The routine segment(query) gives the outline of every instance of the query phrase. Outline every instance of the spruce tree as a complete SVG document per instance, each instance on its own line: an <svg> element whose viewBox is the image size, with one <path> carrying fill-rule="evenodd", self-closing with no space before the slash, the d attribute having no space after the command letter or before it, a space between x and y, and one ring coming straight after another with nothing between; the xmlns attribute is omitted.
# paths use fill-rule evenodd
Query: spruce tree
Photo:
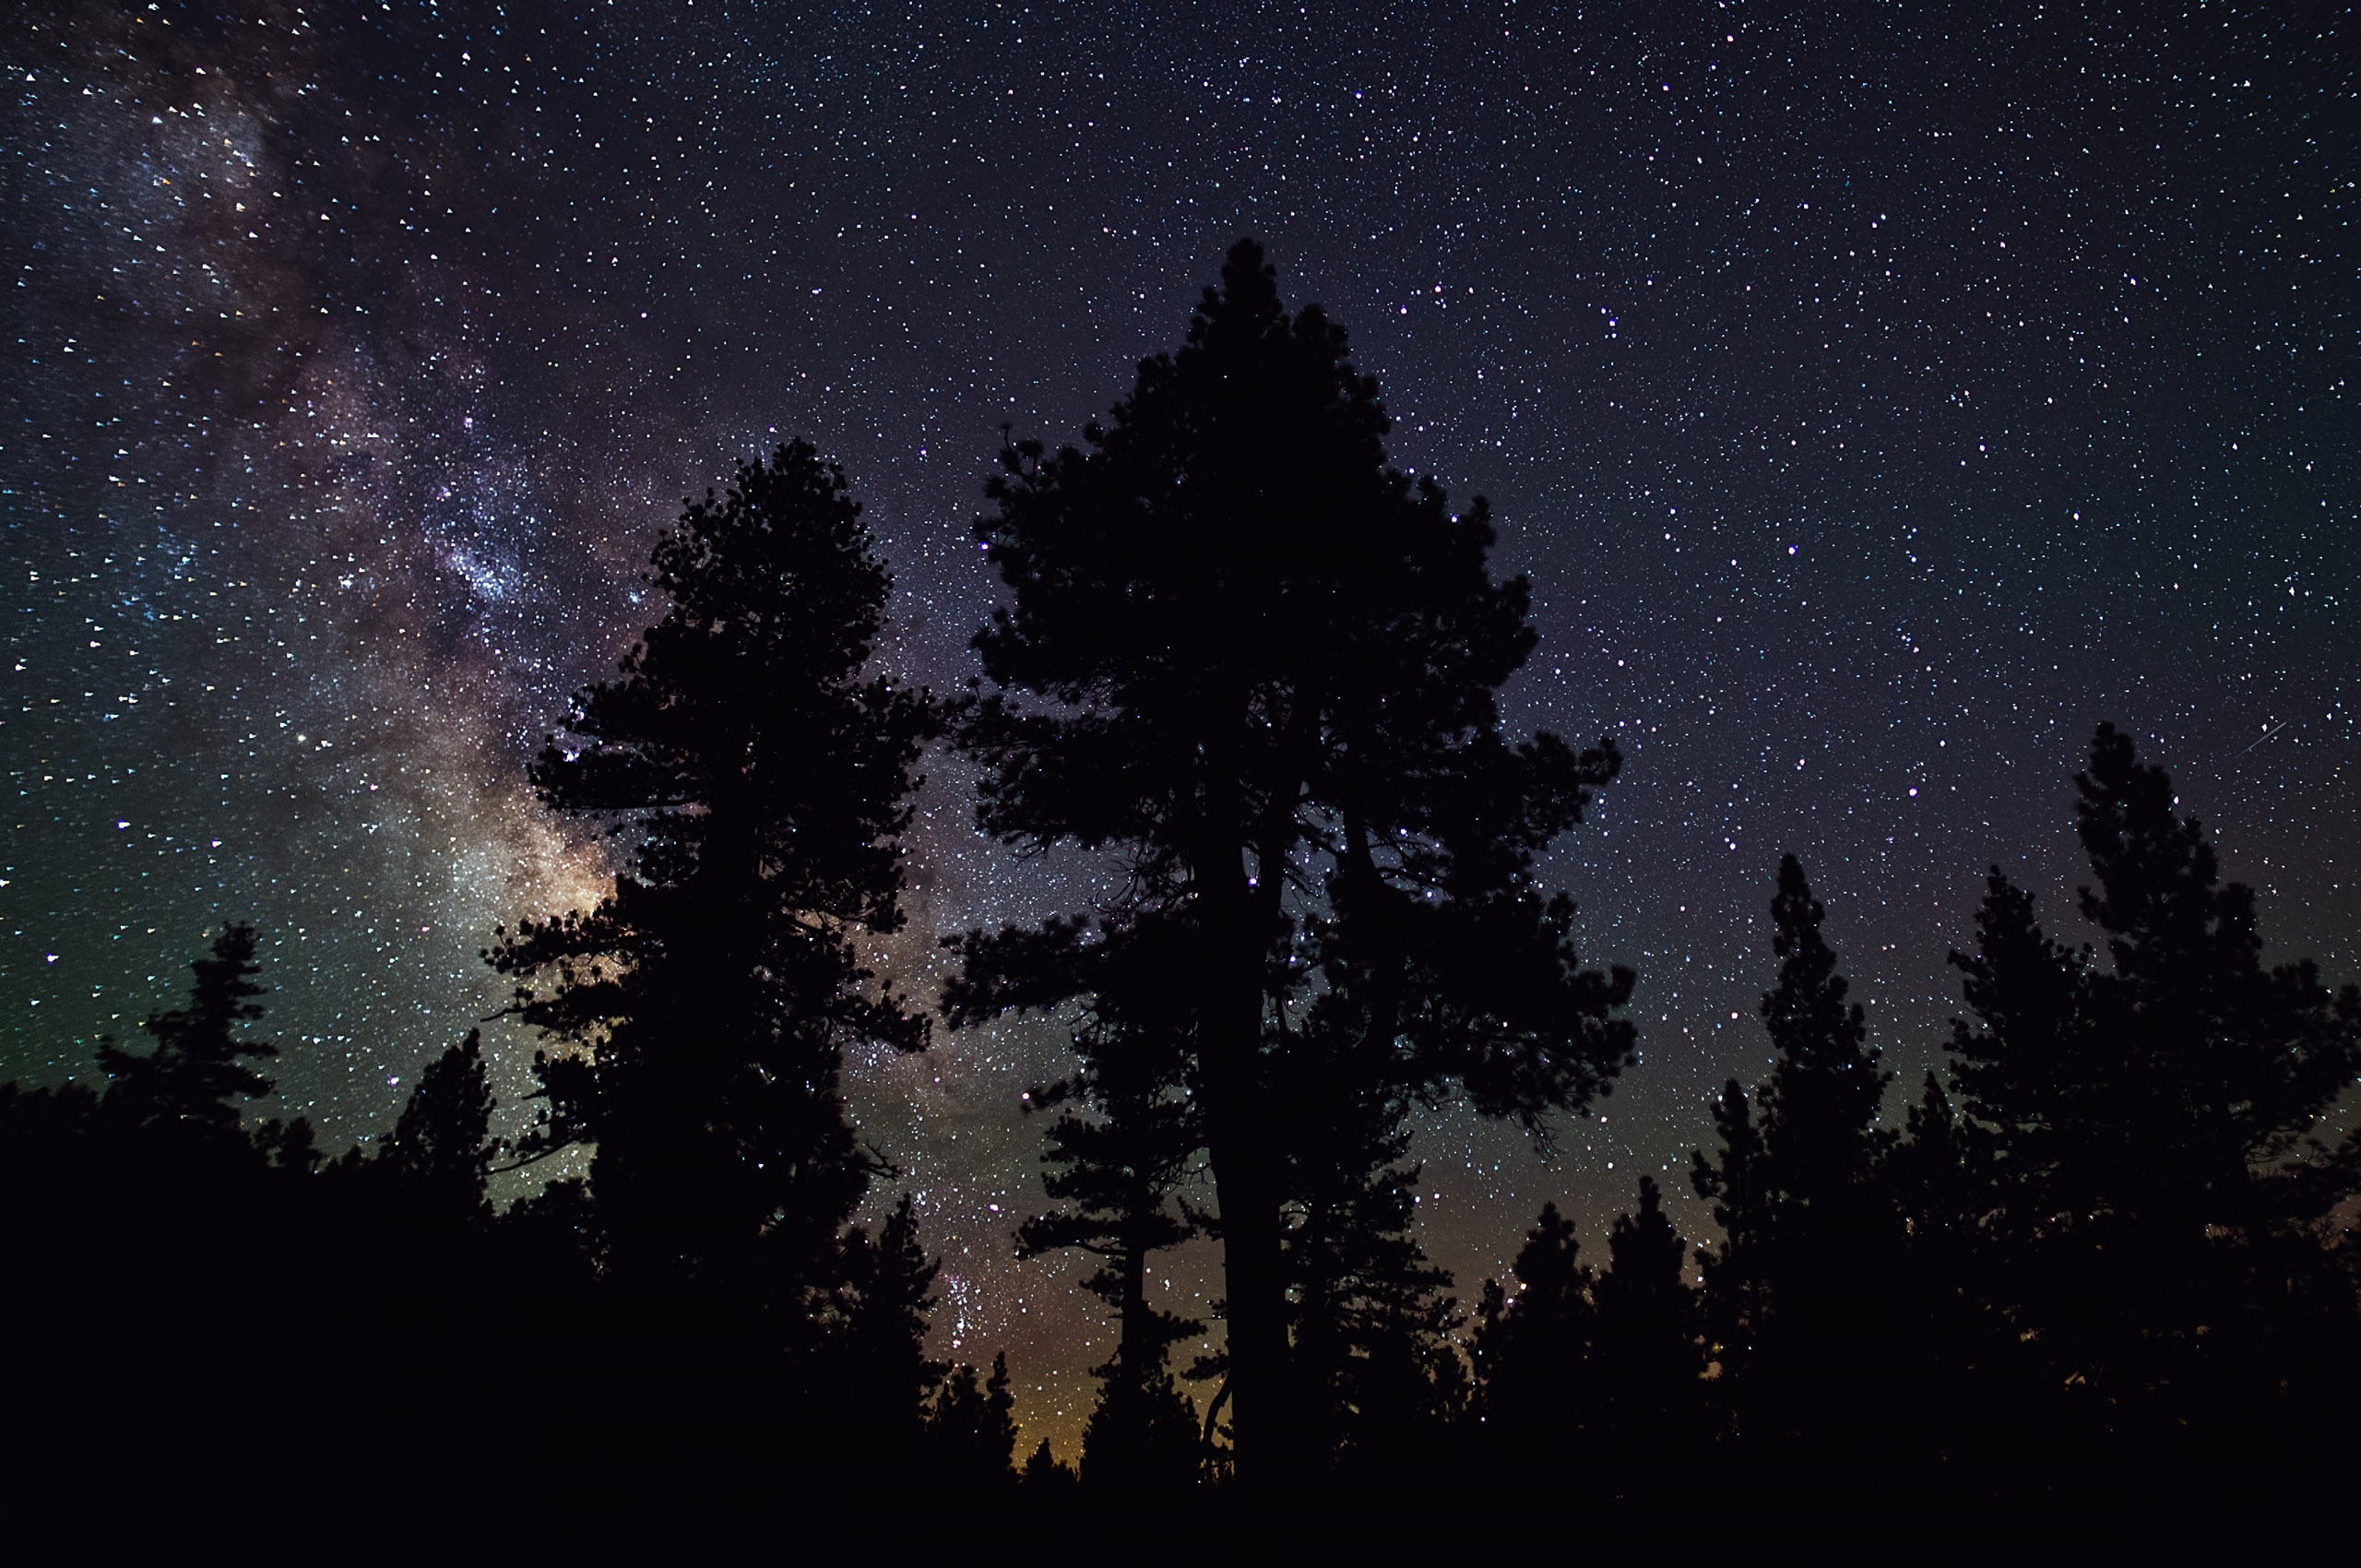
<svg viewBox="0 0 2361 1568"><path fill-rule="evenodd" d="M1022 1483L1035 1502L1052 1499L1062 1501L1072 1491L1078 1479L1074 1468L1057 1460L1048 1438L1044 1437L1023 1467Z"/></svg>
<svg viewBox="0 0 2361 1568"><path fill-rule="evenodd" d="M1313 1446L1292 1381L1283 1221L1292 1108L1270 1093L1277 1009L1300 980L1283 960L1315 911L1342 925L1315 960L1358 967L1362 1054L1396 1082L1427 1096L1463 1087L1479 1110L1539 1126L1550 1110L1584 1105L1631 1055L1630 1026L1612 1018L1631 980L1580 970L1571 943L1572 904L1535 889L1533 860L1616 767L1610 748L1577 754L1551 735L1513 746L1501 737L1493 693L1532 648L1525 580L1493 581L1485 565L1495 535L1482 502L1454 514L1441 489L1387 468L1376 385L1347 363L1344 332L1314 306L1288 315L1258 246L1241 241L1197 311L1180 351L1144 362L1133 393L1075 448L1006 447L977 536L1014 597L976 640L990 686L966 719L959 743L983 765L980 824L1005 843L1113 849L1131 867L1132 895L1116 921L1153 918L1168 929L1190 984L1191 1068L1222 1217L1240 1475L1272 1485ZM1023 941L970 944L970 967L1014 964L1031 973L1030 1005L1086 992L1072 921Z"/></svg>
<svg viewBox="0 0 2361 1568"><path fill-rule="evenodd" d="M588 688L531 772L537 793L556 810L610 825L636 844L631 866L593 910L522 921L487 956L519 981L516 1011L562 1049L538 1062L548 1108L529 1155L575 1138L596 1142L589 1179L610 1274L643 1286L670 1280L784 1301L825 1287L836 1236L878 1166L847 1124L837 1077L848 1042L917 1050L927 1029L861 963L857 944L901 926L899 836L910 818L911 765L935 721L927 697L865 674L891 585L841 471L799 441L739 469L727 494L693 503L655 550L653 584L669 606L622 664L622 680Z"/></svg>
<svg viewBox="0 0 2361 1568"><path fill-rule="evenodd" d="M931 1290L941 1266L920 1246L912 1198L903 1194L873 1239L863 1226L851 1227L839 1241L838 1282L832 1293L824 1340L809 1373L820 1395L813 1406L830 1424L804 1433L819 1461L835 1466L876 1460L893 1463L916 1459L924 1438L930 1399L947 1370L924 1354L928 1316L938 1301Z"/></svg>
<svg viewBox="0 0 2361 1568"><path fill-rule="evenodd" d="M2103 723L2094 738L2090 769L2077 777L2076 827L2099 886L2080 890L2081 912L2104 933L2111 968L2091 980L2092 1028L2106 1040L2101 1059L2129 1075L2116 1088L2126 1135L2106 1203L2161 1234L2192 1238L2221 1229L2247 1245L2260 1244L2284 1226L2317 1218L2351 1190L2361 1138L2352 1137L2320 1161L2305 1160L2325 1113L2361 1072L2361 989L2331 994L2309 959L2265 968L2251 888L2220 881L2216 857L2198 821L2177 815L2178 798L2164 768L2138 763L2130 737Z"/></svg>
<svg viewBox="0 0 2361 1568"><path fill-rule="evenodd" d="M1273 1101L1295 1107L1285 1172L1283 1253L1296 1390L1302 1402L1307 1464L1330 1466L1365 1479L1414 1470L1440 1446L1469 1396L1465 1367L1451 1336L1460 1322L1448 1272L1430 1263L1416 1233L1418 1168L1408 1162L1410 1096L1382 1072L1371 1073L1357 1033L1336 1031L1334 1012L1315 1004L1303 1030L1287 1034L1271 1061Z"/></svg>

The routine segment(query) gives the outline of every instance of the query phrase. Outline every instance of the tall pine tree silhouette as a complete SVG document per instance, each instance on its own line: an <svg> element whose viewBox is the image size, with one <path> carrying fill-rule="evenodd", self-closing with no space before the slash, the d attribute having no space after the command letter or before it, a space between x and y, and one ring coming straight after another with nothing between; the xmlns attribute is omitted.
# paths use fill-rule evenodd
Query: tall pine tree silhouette
<svg viewBox="0 0 2361 1568"><path fill-rule="evenodd" d="M1750 1102L1738 1083L1729 1084L1714 1111L1723 1146L1717 1160L1697 1153L1691 1176L1699 1195L1713 1201L1725 1242L1705 1254L1706 1304L1733 1396L1759 1437L1799 1431L1817 1446L1859 1437L1861 1373L1892 1259L1891 1217L1874 1182L1880 1159L1892 1140L1876 1125L1889 1075L1866 1039L1865 1018L1821 932L1823 912L1794 855L1783 856L1773 908L1774 954L1782 960L1777 988L1764 995L1761 1011L1775 1051L1774 1071Z"/></svg>
<svg viewBox="0 0 2361 1568"><path fill-rule="evenodd" d="M1578 755L1552 736L1513 746L1500 736L1493 692L1532 648L1525 581L1494 582L1485 565L1494 533L1482 502L1454 515L1441 489L1388 469L1376 385L1347 363L1344 331L1314 306L1289 315L1258 246L1241 241L1194 315L1180 351L1144 361L1133 390L1078 448L1007 447L977 535L1014 600L976 639L991 690L967 718L960 744L983 764L980 823L1003 842L1115 849L1129 861L1133 896L1117 920L1154 915L1173 930L1193 990L1193 1071L1221 1214L1239 1476L1273 1485L1307 1450L1303 1396L1292 1387L1282 1221L1290 1111L1270 1090L1273 1014L1292 983L1280 956L1315 904L1342 923L1327 948L1367 973L1361 1051L1423 1094L1462 1085L1480 1110L1538 1124L1550 1109L1584 1104L1631 1055L1629 1026L1610 1018L1631 982L1578 969L1570 940L1572 906L1533 887L1532 860L1616 766L1608 748ZM1046 944L973 944L970 967L1013 964L1088 983Z"/></svg>
<svg viewBox="0 0 2361 1568"><path fill-rule="evenodd" d="M838 1232L877 1166L847 1125L837 1079L847 1042L919 1048L927 1028L862 966L856 943L902 924L899 836L910 817L911 765L936 720L926 696L864 675L891 585L841 471L797 441L762 465L742 464L727 494L694 503L654 551L654 584L670 607L623 662L621 680L587 689L531 773L537 792L555 809L611 825L637 841L633 864L594 910L522 921L487 956L519 982L516 1010L564 1050L540 1062L548 1116L530 1152L572 1137L596 1141L590 1184L611 1272L627 1281L688 1280L780 1300L827 1284Z"/></svg>
<svg viewBox="0 0 2361 1568"><path fill-rule="evenodd" d="M1609 1265L1593 1286L1596 1324L1590 1392L1603 1434L1601 1458L1630 1471L1677 1465L1702 1439L1703 1352L1699 1301L1683 1276L1690 1248L1662 1209L1662 1192L1652 1177L1641 1177L1636 1211L1616 1217L1608 1239Z"/></svg>
<svg viewBox="0 0 2361 1568"><path fill-rule="evenodd" d="M1487 1279L1474 1346L1489 1458L1512 1468L1563 1473L1584 1458L1584 1420L1591 1414L1590 1354L1596 1328L1592 1290L1595 1271L1580 1262L1576 1228L1552 1203L1545 1205L1512 1265L1519 1289L1512 1298L1496 1280Z"/></svg>

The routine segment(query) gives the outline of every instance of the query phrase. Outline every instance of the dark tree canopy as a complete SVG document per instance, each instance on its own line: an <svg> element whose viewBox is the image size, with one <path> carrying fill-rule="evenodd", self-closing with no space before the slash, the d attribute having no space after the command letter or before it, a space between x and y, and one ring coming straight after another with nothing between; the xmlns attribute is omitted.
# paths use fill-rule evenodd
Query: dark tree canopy
<svg viewBox="0 0 2361 1568"><path fill-rule="evenodd" d="M1127 861L1133 888L1109 936L1148 921L1191 979L1190 1064L1221 1206L1241 1475L1275 1478L1306 1441L1291 1385L1280 1228L1290 1108L1275 1094L1270 1058L1287 1046L1281 1015L1315 966L1355 1009L1358 1051L1377 1075L1430 1098L1461 1087L1481 1109L1538 1125L1550 1109L1584 1103L1631 1058L1631 1028L1611 1017L1632 980L1580 970L1571 943L1572 905L1535 888L1534 859L1617 766L1610 747L1577 754L1552 735L1513 745L1501 735L1493 693L1533 647L1525 580L1494 581L1485 564L1495 536L1482 501L1455 515L1441 489L1387 468L1376 385L1348 363L1344 332L1315 306L1288 315L1258 246L1241 241L1202 301L1180 351L1143 362L1133 391L1074 449L1020 441L1006 449L977 535L1014 598L976 639L991 688L968 715L959 743L984 765L980 822L1004 843L1109 848ZM965 943L970 982L1005 1004L1045 1005L1092 988L1078 922Z"/></svg>
<svg viewBox="0 0 2361 1568"><path fill-rule="evenodd" d="M490 955L496 968L521 980L516 1012L570 1051L541 1063L548 1110L538 1147L594 1139L591 1184L614 1262L628 1274L773 1277L788 1289L826 1257L876 1165L846 1123L837 1087L841 1050L850 1040L917 1049L927 1029L860 961L856 939L900 927L900 835L910 818L911 766L935 721L928 698L864 674L891 586L841 472L798 441L763 465L742 464L728 493L693 504L656 549L654 583L670 608L623 663L623 680L589 688L532 771L536 790L556 809L609 822L638 842L631 868L595 910L524 922Z"/></svg>

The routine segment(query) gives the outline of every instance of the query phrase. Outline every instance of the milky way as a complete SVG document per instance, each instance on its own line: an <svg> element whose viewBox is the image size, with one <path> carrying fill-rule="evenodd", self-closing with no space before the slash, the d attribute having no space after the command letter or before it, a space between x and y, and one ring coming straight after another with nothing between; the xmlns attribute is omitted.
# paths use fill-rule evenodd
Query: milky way
<svg viewBox="0 0 2361 1568"><path fill-rule="evenodd" d="M89 1076L91 1044L169 1002L222 918L261 926L282 1097L341 1146L386 1125L421 1065L502 1001L476 955L495 922L595 898L609 849L533 802L521 770L575 688L603 674L653 614L639 574L679 499L797 434L843 460L896 570L896 671L949 689L992 591L967 533L1001 429L1069 441L1180 330L1229 240L1262 236L1290 299L1325 303L1385 389L1394 459L1499 508L1503 568L1532 573L1541 647L1505 695L1512 724L1620 737L1627 769L1551 863L1582 904L1587 955L1639 968L1643 1064L1543 1161L1520 1139L1446 1106L1422 1134L1428 1244L1470 1294L1548 1197L1599 1231L1643 1170L1664 1176L1692 1236L1705 1224L1677 1175L1726 1076L1760 1076L1770 871L1794 849L1830 904L1830 931L1905 1089L1936 1056L1983 866L2004 861L2072 933L2070 778L2099 719L2130 730L2258 890L2273 948L2361 974L2352 683L2356 567L2351 23L2313 7L1554 6L678 6L407 4L18 7L1 32L9 365L0 445L16 693L0 743L19 802L0 882L0 1000L10 1076ZM1047 1026L946 1038L923 1058L854 1064L863 1133L900 1166L947 1265L939 1348L1012 1351L1029 1423L1069 1433L1105 1340L1059 1259L1017 1265L1007 1230L1041 1201L1018 1092L1060 1070ZM1091 866L1013 862L975 837L957 766L935 761L913 855L913 930L890 956L927 975L937 933L1087 903ZM490 1031L512 1103L532 1042ZM1217 1291L1201 1258L1180 1258L1177 1292Z"/></svg>

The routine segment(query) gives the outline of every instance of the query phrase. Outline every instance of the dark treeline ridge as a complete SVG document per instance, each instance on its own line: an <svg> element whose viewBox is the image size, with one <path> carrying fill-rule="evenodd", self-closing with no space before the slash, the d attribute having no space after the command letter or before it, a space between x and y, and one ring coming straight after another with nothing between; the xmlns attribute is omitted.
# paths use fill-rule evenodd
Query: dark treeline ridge
<svg viewBox="0 0 2361 1568"><path fill-rule="evenodd" d="M1503 736L1493 695L1534 647L1525 580L1490 576L1489 514L1387 467L1378 393L1317 306L1288 314L1258 247L1241 241L1187 330L1077 448L1010 441L975 532L1008 593L975 640L984 675L948 699L869 672L891 585L842 472L797 442L690 505L652 561L666 610L608 683L585 691L531 773L543 802L623 837L632 861L596 909L518 921L484 952L542 1042L529 1123L503 1139L475 1033L426 1070L391 1131L330 1160L303 1120L249 1120L272 1096L254 930L225 926L183 1004L99 1051L105 1088L0 1087L6 1330L18 1431L49 1432L65 1465L422 1488L482 1484L609 1509L810 1483L1024 1495L1012 1522L1109 1499L1261 1507L1373 1486L1402 1514L1699 1490L1776 1506L1899 1481L1952 1506L2047 1503L2334 1464L2361 1386L2361 1138L2328 1131L2361 1065L2361 992L2263 959L2255 912L2157 768L2104 724L2072 788L2101 950L2060 944L1997 868L1960 953L1965 1014L1899 1130L1880 1119L1889 1083L1794 857L1776 874L1767 1078L1726 1085L1691 1177L1722 1231L1705 1246L1679 1236L1646 1177L1594 1264L1554 1205L1469 1309L1418 1244L1412 1115L1453 1097L1546 1139L1633 1062L1632 971L1583 967L1569 898L1537 885L1536 860L1620 766L1615 747ZM934 1269L906 1194L872 1230L853 1219L896 1167L848 1120L838 1079L848 1045L923 1050L931 1023L860 955L897 929L914 767L940 742L976 764L982 829L1016 852L1078 844L1129 869L1106 908L945 939L959 962L938 1010L955 1028L1032 1009L1072 1023L1075 1070L1033 1091L1051 1209L1015 1229L1019 1253L1074 1254L1118 1333L1078 1454L1019 1453L1007 1361L946 1367L925 1355ZM1222 1353L1174 1361L1208 1326L1156 1304L1154 1257L1201 1236L1223 1250ZM579 1147L588 1170L495 1213L490 1178Z"/></svg>

